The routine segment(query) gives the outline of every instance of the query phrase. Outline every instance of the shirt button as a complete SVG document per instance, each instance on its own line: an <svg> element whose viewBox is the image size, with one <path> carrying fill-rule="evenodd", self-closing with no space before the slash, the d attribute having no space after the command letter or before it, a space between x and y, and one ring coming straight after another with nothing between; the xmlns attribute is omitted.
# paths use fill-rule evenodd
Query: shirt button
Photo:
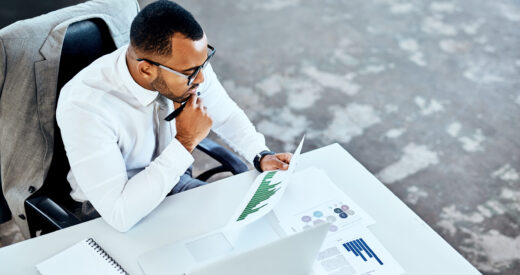
<svg viewBox="0 0 520 275"><path fill-rule="evenodd" d="M31 194L35 192L36 190L37 189L33 186L30 186L28 189L29 193L31 193Z"/></svg>
<svg viewBox="0 0 520 275"><path fill-rule="evenodd" d="M18 217L24 220L27 218L22 214L21 213Z"/></svg>

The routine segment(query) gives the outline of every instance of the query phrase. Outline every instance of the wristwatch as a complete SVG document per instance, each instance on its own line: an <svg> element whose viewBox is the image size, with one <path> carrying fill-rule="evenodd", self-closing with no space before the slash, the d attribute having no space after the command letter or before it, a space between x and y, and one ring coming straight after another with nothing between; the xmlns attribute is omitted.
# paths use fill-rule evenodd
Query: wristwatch
<svg viewBox="0 0 520 275"><path fill-rule="evenodd" d="M263 172L260 166L260 163L263 157L267 155L274 155L275 153L271 151L265 150L256 155L253 161L254 166L259 172Z"/></svg>

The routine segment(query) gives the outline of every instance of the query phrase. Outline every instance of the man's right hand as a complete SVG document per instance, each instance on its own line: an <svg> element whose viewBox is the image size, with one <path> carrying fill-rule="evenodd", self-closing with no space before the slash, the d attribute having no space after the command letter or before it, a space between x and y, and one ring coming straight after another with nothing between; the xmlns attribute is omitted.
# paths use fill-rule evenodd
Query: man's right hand
<svg viewBox="0 0 520 275"><path fill-rule="evenodd" d="M206 108L203 104L201 99L194 93L185 104L187 104L182 111L175 119L177 132L176 139L191 153L200 142L208 135L212 125L212 120L207 113ZM175 104L176 109L180 107L180 104Z"/></svg>

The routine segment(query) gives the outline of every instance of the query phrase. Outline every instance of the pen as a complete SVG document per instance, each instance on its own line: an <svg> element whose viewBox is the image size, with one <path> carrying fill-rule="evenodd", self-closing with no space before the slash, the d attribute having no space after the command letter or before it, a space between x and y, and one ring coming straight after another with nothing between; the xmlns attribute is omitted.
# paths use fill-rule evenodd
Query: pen
<svg viewBox="0 0 520 275"><path fill-rule="evenodd" d="M190 99L188 98L187 100L182 103L180 107L176 109L164 119L167 121L170 121L174 119L175 117L179 115L184 108L186 104L186 102ZM199 96L202 94L199 92L197 92L197 96ZM191 95L190 96L191 98Z"/></svg>

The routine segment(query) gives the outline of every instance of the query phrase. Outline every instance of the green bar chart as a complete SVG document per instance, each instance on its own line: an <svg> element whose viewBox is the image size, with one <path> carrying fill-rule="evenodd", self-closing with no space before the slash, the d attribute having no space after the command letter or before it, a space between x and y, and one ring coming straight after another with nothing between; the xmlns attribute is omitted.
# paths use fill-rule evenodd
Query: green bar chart
<svg viewBox="0 0 520 275"><path fill-rule="evenodd" d="M282 182L272 183L271 184L271 180L277 171L273 171L266 174L263 179L261 183L249 202L248 203L243 211L238 218L237 221L245 220L250 214L257 212L264 207L268 205L268 200L281 188L277 186Z"/></svg>

